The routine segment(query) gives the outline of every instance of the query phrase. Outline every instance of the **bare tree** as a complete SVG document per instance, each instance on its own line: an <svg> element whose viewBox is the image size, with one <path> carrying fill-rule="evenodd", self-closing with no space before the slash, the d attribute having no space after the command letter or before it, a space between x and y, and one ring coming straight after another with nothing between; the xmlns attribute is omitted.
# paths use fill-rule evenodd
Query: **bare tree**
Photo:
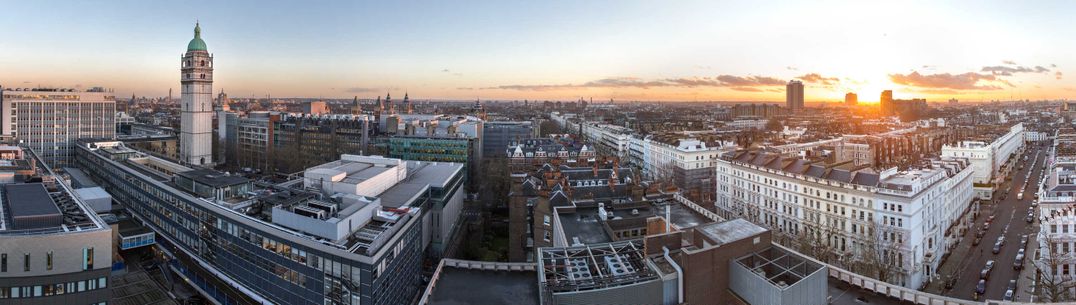
<svg viewBox="0 0 1076 305"><path fill-rule="evenodd" d="M854 271L861 274L865 274L878 280L887 282L893 279L893 276L900 271L902 263L902 256L898 254L903 243L902 236L898 236L894 232L886 230L880 230L877 222L873 221L868 221L865 229L869 238L863 239L861 247L855 255L854 264L857 268Z"/></svg>
<svg viewBox="0 0 1076 305"><path fill-rule="evenodd" d="M1046 247L1040 247L1040 254L1042 256L1034 261L1037 269L1038 279L1035 291L1031 291L1035 296L1041 300L1049 302L1062 302L1074 300L1072 291L1076 286L1076 281L1072 276L1063 274L1059 271L1060 267L1074 263L1073 252L1066 252L1062 253L1059 248L1062 241L1058 241L1052 234L1045 234L1045 243Z"/></svg>

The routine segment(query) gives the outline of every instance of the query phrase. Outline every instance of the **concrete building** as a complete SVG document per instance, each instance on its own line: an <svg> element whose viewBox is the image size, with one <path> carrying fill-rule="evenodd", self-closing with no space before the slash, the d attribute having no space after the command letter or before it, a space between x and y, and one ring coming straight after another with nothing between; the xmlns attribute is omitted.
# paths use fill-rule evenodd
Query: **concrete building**
<svg viewBox="0 0 1076 305"><path fill-rule="evenodd" d="M728 142L719 143L720 147L709 146L704 142L694 138L664 138L648 137L644 139L633 138L633 143L637 141L642 153L640 168L645 179L657 181L669 181L682 190L683 194L691 200L699 202L711 202L715 199L713 190L715 169L719 155L732 150L736 145Z"/></svg>
<svg viewBox="0 0 1076 305"><path fill-rule="evenodd" d="M116 134L116 107L114 94L104 89L96 88L85 91L77 91L73 89L54 89L4 88L0 93L0 128L4 136L12 137L15 141L32 149L50 166L57 168L69 165L72 159L75 142L83 138L96 138L113 139Z"/></svg>
<svg viewBox="0 0 1076 305"><path fill-rule="evenodd" d="M274 122L272 141L274 153L292 156L283 161L278 158L276 167L285 172L295 172L307 167L338 159L341 154L368 155L371 117L366 115L318 115L296 114L282 114L280 119Z"/></svg>
<svg viewBox="0 0 1076 305"><path fill-rule="evenodd" d="M188 44L186 53L181 57L181 110L180 159L182 163L197 166L209 165L213 164L213 136L212 132L213 106L212 86L213 80L213 57L207 50L206 44L202 39L200 25L195 24L194 37Z"/></svg>
<svg viewBox="0 0 1076 305"><path fill-rule="evenodd" d="M0 156L0 172L6 178L0 182L0 212L4 217L0 224L0 304L105 304L111 300L110 273L112 265L113 231L65 182L50 171L32 151L15 148Z"/></svg>
<svg viewBox="0 0 1076 305"><path fill-rule="evenodd" d="M326 102L322 101L312 101L304 104L303 106L302 113L313 115L321 115L330 114L330 110Z"/></svg>
<svg viewBox="0 0 1076 305"><path fill-rule="evenodd" d="M546 163L556 166L563 164L575 166L595 161L597 156L594 150L587 143L576 140L569 135L554 135L549 138L535 138L523 139L516 144L508 147L505 153L507 155L510 169L514 172L528 172L536 170Z"/></svg>
<svg viewBox="0 0 1076 305"><path fill-rule="evenodd" d="M845 94L845 100L844 100L846 105L857 105L858 103L858 98L857 94L852 92L849 92Z"/></svg>
<svg viewBox="0 0 1076 305"><path fill-rule="evenodd" d="M804 86L802 82L798 80L791 80L786 86L786 107L793 113L801 111L804 107Z"/></svg>
<svg viewBox="0 0 1076 305"><path fill-rule="evenodd" d="M917 117L926 112L929 108L925 99L894 99L892 90L884 90L881 95L879 105L881 114L886 115L898 115L904 117Z"/></svg>
<svg viewBox="0 0 1076 305"><path fill-rule="evenodd" d="M752 129L761 130L765 129L768 122L768 120L760 119L748 119L737 119L726 123L726 125L733 128L742 129Z"/></svg>
<svg viewBox="0 0 1076 305"><path fill-rule="evenodd" d="M893 94L892 90L883 90L880 96L879 104L880 112L884 115L889 115L893 114L894 110L893 101Z"/></svg>
<svg viewBox="0 0 1076 305"><path fill-rule="evenodd" d="M763 104L753 103L751 104L737 104L732 107L730 111L730 115L733 119L741 117L771 118L777 116L785 114L786 110L775 104Z"/></svg>
<svg viewBox="0 0 1076 305"><path fill-rule="evenodd" d="M275 168L274 150L276 122L280 121L281 113L259 111L248 113L247 117L239 117L235 119L235 137L228 136L225 147L235 147L234 161L230 164L236 167L267 171ZM226 129L226 133L230 133L233 128L229 125Z"/></svg>
<svg viewBox="0 0 1076 305"><path fill-rule="evenodd" d="M858 263L884 257L871 264L886 269L891 283L912 288L918 287L931 277L948 248L957 241L957 236L948 235L949 229L966 225L974 194L972 189L973 171L967 159L950 157L931 161L920 168L898 171L895 167L878 173L862 166L853 166L850 162L838 163L787 157L755 151L741 151L724 155L717 165L717 210L727 218L741 217L773 230L778 242L804 251L823 261L853 267Z"/></svg>
<svg viewBox="0 0 1076 305"><path fill-rule="evenodd" d="M156 241L176 275L195 286L216 302L227 304L403 304L412 302L422 286L420 272L424 253L433 247L434 236L451 235L431 228L455 228L450 211L461 202L461 167L457 164L404 161L344 155L340 160L309 170L311 176L268 187L254 185L256 189L244 192L236 187L251 182L225 173L186 175L200 187L180 187L185 183L176 176L195 169L137 152L118 142L85 142L79 145L77 163L97 183L110 191L135 219L158 234ZM359 194L355 192L329 192L316 188L309 190L304 180L365 184L368 177L384 191ZM385 178L376 173L404 171L398 167L406 167L405 173ZM442 217L434 216L438 206L443 206Z"/></svg>
<svg viewBox="0 0 1076 305"><path fill-rule="evenodd" d="M530 263L515 263L444 260L439 264L418 304L425 305L472 304L625 304L743 304L822 305L828 302L828 267L819 262L772 244L770 231L742 219L697 225L694 229L655 233L646 237L610 242L583 244L566 247L547 247L539 249L537 261ZM488 288L475 291L475 286Z"/></svg>
<svg viewBox="0 0 1076 305"><path fill-rule="evenodd" d="M955 145L944 145L940 154L944 157L952 157L965 158L969 160L974 171L973 178L977 195L981 199L993 199L993 192L1000 185L1004 178L1000 171L1012 156L1025 145L1023 123L1019 123L1000 128L977 128L977 138L960 142Z"/></svg>
<svg viewBox="0 0 1076 305"><path fill-rule="evenodd" d="M500 158L507 157L506 149L521 142L526 139L531 139L538 136L535 124L530 121L507 122L501 121L484 122L483 127L482 153L484 157Z"/></svg>
<svg viewBox="0 0 1076 305"><path fill-rule="evenodd" d="M414 195L415 190L432 193L421 206L423 227L422 244L430 256L438 258L455 251L455 245L452 241L461 227L458 221L463 204L464 163L411 161L375 156L361 156L344 154L339 160L319 165L306 169L303 174L303 187L307 189L319 189L324 193L362 196L366 198L380 197L384 199L404 200Z"/></svg>
<svg viewBox="0 0 1076 305"><path fill-rule="evenodd" d="M615 156L624 159L628 159L629 149L629 142L632 137L633 129L615 125L600 123L588 123L581 124L581 132L584 136L586 141L592 143L597 152L602 155Z"/></svg>
<svg viewBox="0 0 1076 305"><path fill-rule="evenodd" d="M1046 275L1039 281L1051 281L1051 285L1065 287L1063 283L1076 274L1076 260L1072 259L1076 251L1076 191L1076 131L1068 128L1060 130L1042 166L1046 169L1042 182L1038 184L1037 194L1039 202L1039 232L1034 240L1038 245L1039 257L1034 257L1034 263L1038 270ZM1069 288L1069 293L1076 293L1076 289Z"/></svg>

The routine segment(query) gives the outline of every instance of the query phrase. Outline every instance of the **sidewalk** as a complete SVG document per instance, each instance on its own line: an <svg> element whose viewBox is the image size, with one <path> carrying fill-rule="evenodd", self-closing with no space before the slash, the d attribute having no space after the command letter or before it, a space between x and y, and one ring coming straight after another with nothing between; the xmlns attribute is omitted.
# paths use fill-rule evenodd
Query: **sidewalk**
<svg viewBox="0 0 1076 305"><path fill-rule="evenodd" d="M956 247L952 248L937 269L935 274L939 275L937 279L930 282L924 290L926 292L942 295L947 295L950 290L945 288L945 283L951 280L955 277L959 276L960 272L966 268L969 263L982 254L977 252L971 253L974 247L972 243L976 236L976 232L980 230L981 226L980 220L993 214L997 205L985 200L980 206L980 212L979 216L973 219L971 224L968 229L960 238L956 243ZM989 243L990 241L980 241Z"/></svg>
<svg viewBox="0 0 1076 305"><path fill-rule="evenodd" d="M1014 293L1015 297L1014 301L1021 301L1030 302L1033 295L1033 285L1037 278L1035 278L1037 267L1034 262L1035 257L1039 247L1037 239L1039 224L1037 221L1032 227L1034 233L1029 234L1028 246L1025 251L1024 268L1020 271L1017 283L1017 289Z"/></svg>

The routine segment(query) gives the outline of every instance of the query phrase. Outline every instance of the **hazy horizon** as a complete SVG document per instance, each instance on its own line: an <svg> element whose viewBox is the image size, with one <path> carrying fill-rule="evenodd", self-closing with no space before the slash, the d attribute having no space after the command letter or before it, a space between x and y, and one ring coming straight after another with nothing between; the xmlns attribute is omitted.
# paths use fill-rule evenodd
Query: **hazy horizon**
<svg viewBox="0 0 1076 305"><path fill-rule="evenodd" d="M805 82L807 102L841 101L845 92L857 92L862 102L876 101L881 90L893 89L895 98L957 99L965 101L1064 99L1076 90L1065 74L1076 62L1067 52L1076 42L1056 37L1074 37L1076 30L1065 23L1076 3L1058 1L1029 6L1009 2L909 3L867 4L853 1L820 3L788 1L765 4L701 1L672 6L648 2L551 2L519 4L487 3L361 3L207 2L158 4L127 1L110 3L44 2L14 2L5 7L11 18L0 19L0 26L13 29L0 50L0 85L7 87L53 87L98 86L113 88L118 96L166 96L169 88L179 93L179 59L192 35L195 22L200 21L204 40L215 57L215 93L222 89L232 96L300 96L334 98L372 98L390 91L424 99L569 100L592 97L596 100L784 102L784 84L793 79Z"/></svg>

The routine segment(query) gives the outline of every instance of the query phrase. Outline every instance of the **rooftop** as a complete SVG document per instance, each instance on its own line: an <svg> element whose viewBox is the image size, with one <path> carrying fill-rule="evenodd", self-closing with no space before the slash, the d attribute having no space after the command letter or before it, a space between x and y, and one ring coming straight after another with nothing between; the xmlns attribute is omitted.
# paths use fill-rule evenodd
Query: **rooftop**
<svg viewBox="0 0 1076 305"><path fill-rule="evenodd" d="M13 229L35 229L59 226L60 222L61 214L59 209L43 185L39 183L32 183L30 184L11 184L3 185L3 201L7 207L7 213L12 221Z"/></svg>
<svg viewBox="0 0 1076 305"><path fill-rule="evenodd" d="M482 304L495 305L504 304L535 305L539 304L538 286L536 280L538 274L534 271L506 271L470 269L445 266L438 271L439 275L433 290L428 300L430 305L449 305Z"/></svg>
<svg viewBox="0 0 1076 305"><path fill-rule="evenodd" d="M726 153L722 158L733 163L746 166L755 167L761 170L772 170L790 173L801 179L813 178L868 187L872 187L905 193L905 195L916 195L922 190L945 177L951 177L967 169L969 165L967 160L959 157L946 157L939 160L930 160L919 167L899 172L896 167L880 172L876 172L867 165L854 166L851 161L832 163L828 163L821 159L815 159L795 157L788 157L775 153L769 153L755 150Z"/></svg>
<svg viewBox="0 0 1076 305"><path fill-rule="evenodd" d="M697 230L719 245L734 242L740 240L766 232L767 230L741 218L737 218L731 220L720 222L711 223L696 227Z"/></svg>
<svg viewBox="0 0 1076 305"><path fill-rule="evenodd" d="M737 259L736 263L752 271L757 275L764 278L771 284L779 288L793 285L815 272L823 269L823 266L816 262L802 257L795 253L789 252L776 247L771 247L764 250L752 253L746 256Z"/></svg>
<svg viewBox="0 0 1076 305"><path fill-rule="evenodd" d="M658 279L658 273L647 264L642 240L633 240L605 243L601 243L563 248L539 248L538 253L538 260L539 282L543 289L553 293L592 290L633 284Z"/></svg>
<svg viewBox="0 0 1076 305"><path fill-rule="evenodd" d="M420 207L382 207L382 198L375 196L366 196L352 192L326 191L316 188L305 188L299 179L287 181L277 185L251 184L251 190L242 192L228 204L200 195L160 177L166 177L170 171L175 171L177 175L196 178L213 185L229 185L236 182L249 183L249 179L229 175L219 176L220 172L204 169L190 169L164 159L156 158L126 147L122 142L84 142L82 146L106 158L112 159L177 191L198 199L196 203L214 206L235 211L245 220L271 226L285 232L287 236L301 237L318 244L329 245L338 249L365 256L373 256L404 227L414 223L420 211ZM315 170L359 166L351 162L337 161L311 168ZM105 148L113 150L132 150L131 154L123 156L126 160L109 155ZM397 159L373 157L386 163L404 162ZM435 182L449 179L430 178L425 180L417 179L412 181ZM409 194L416 198L425 194L422 189ZM343 159L367 158L359 156L343 155ZM399 184L389 183L386 188L393 190ZM344 225L339 223L354 223L354 226ZM428 173L439 173L435 169ZM341 172L340 176L346 176L346 172ZM445 162L445 166L453 165Z"/></svg>
<svg viewBox="0 0 1076 305"><path fill-rule="evenodd" d="M195 169L192 170L176 173L176 175L196 181L196 182L214 187L223 187L251 182L250 179L236 175L231 175L211 169Z"/></svg>

